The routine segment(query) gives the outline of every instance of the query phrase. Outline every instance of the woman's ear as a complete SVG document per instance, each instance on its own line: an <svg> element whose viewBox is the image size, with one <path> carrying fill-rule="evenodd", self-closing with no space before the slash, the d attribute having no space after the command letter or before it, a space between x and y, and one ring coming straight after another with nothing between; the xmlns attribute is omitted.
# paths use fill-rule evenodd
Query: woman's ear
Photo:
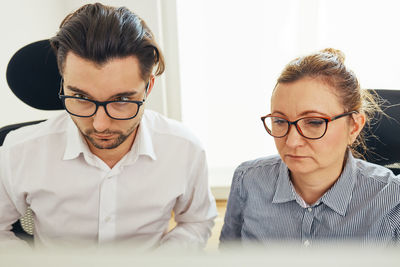
<svg viewBox="0 0 400 267"><path fill-rule="evenodd" d="M349 145L350 145L355 141L357 137L360 133L364 126L366 121L366 117L364 113L355 113L353 114L352 115L352 119L353 119L350 125L349 138Z"/></svg>

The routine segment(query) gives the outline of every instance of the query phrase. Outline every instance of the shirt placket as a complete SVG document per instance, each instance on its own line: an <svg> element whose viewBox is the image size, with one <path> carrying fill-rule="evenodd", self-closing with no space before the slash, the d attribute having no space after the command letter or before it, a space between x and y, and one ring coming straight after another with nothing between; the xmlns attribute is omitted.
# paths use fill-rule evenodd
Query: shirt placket
<svg viewBox="0 0 400 267"><path fill-rule="evenodd" d="M302 237L301 235L303 245L307 247L311 245L311 235L312 225L314 218L315 208L311 207L309 207L304 209L304 214L302 224Z"/></svg>
<svg viewBox="0 0 400 267"><path fill-rule="evenodd" d="M105 174L102 184L100 188L99 211L99 223L98 242L101 243L109 242L114 240L116 235L116 206L117 195L117 173L112 170Z"/></svg>

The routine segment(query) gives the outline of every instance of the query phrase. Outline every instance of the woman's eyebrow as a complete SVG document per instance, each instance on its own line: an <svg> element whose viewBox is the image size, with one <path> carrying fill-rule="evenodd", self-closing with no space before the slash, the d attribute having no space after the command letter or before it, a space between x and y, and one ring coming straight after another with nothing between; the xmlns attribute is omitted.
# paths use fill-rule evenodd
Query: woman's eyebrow
<svg viewBox="0 0 400 267"><path fill-rule="evenodd" d="M286 116L283 112L279 111L274 111L270 113L273 114L277 114L275 113L282 115L282 116Z"/></svg>
<svg viewBox="0 0 400 267"><path fill-rule="evenodd" d="M316 110L307 110L302 112L298 115L301 116L309 115L311 113L316 113L320 114L324 116L329 116L329 115L323 112Z"/></svg>
<svg viewBox="0 0 400 267"><path fill-rule="evenodd" d="M302 112L301 113L297 115L300 116L306 116L313 113L317 113L323 115L321 116L326 116L328 117L329 115L323 112L316 110L307 110ZM284 112L278 111L274 111L270 114L278 114L284 116L288 117L287 116Z"/></svg>

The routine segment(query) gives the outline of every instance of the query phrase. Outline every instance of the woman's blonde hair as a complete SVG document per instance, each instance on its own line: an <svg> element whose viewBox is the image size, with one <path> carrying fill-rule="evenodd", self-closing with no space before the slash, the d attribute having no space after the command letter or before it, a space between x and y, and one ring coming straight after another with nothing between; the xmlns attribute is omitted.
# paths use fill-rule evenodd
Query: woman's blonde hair
<svg viewBox="0 0 400 267"><path fill-rule="evenodd" d="M336 89L335 93L346 111L344 112L355 111L366 114L366 127L368 130L371 119L377 113L383 113L379 105L376 93L361 89L357 78L353 71L346 67L344 63L345 57L344 53L339 50L328 48L318 52L292 60L289 64L287 64L277 80L277 84L284 83L289 83L297 81L305 77L319 78L330 86ZM365 131L362 131L350 148L354 156L362 158L367 149L365 143Z"/></svg>

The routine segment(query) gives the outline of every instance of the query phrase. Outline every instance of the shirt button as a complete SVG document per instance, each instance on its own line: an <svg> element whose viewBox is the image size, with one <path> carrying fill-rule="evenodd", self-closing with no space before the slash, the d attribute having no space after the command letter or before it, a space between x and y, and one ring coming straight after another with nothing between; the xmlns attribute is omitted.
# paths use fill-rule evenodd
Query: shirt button
<svg viewBox="0 0 400 267"><path fill-rule="evenodd" d="M309 240L305 240L304 243L305 248L306 247L310 246L310 244Z"/></svg>
<svg viewBox="0 0 400 267"><path fill-rule="evenodd" d="M308 209L309 212L312 212L312 208L310 206Z"/></svg>
<svg viewBox="0 0 400 267"><path fill-rule="evenodd" d="M108 222L112 219L110 218L112 217L108 216L106 217L105 218L105 222Z"/></svg>

